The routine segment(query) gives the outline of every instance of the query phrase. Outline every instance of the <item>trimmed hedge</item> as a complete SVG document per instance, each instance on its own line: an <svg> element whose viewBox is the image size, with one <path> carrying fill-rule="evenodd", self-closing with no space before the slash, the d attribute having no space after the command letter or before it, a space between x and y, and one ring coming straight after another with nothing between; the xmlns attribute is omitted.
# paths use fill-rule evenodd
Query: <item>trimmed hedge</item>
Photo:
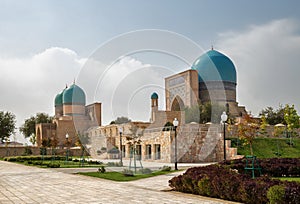
<svg viewBox="0 0 300 204"><path fill-rule="evenodd" d="M48 155L50 156L43 156L45 157L39 156L18 156L8 157L4 157L4 161L15 162L33 161L43 160L47 161L55 159L53 160L59 160L63 161L67 158L64 156L57 156L59 155L52 156Z"/></svg>
<svg viewBox="0 0 300 204"><path fill-rule="evenodd" d="M284 176L291 177L300 177L300 158L272 158L268 159L257 159L257 160L259 164L262 169L262 174L266 174L270 176L271 177L286 177ZM226 165L230 166L230 168L239 170L239 173L243 173L245 172L244 168L246 163L246 159L237 159L239 160L226 161ZM224 164L222 161L220 164Z"/></svg>
<svg viewBox="0 0 300 204"><path fill-rule="evenodd" d="M281 181L277 179L273 179L267 176L263 176L255 179L252 179L249 175L241 174L227 166L217 165L211 165L203 167L196 167L188 169L184 174L173 178L168 182L171 188L177 191L212 197L245 203L249 203L253 204L258 203L269 203L268 193L271 196L275 194L273 192L269 193L269 189L274 192L274 188L270 189L272 186L279 185L284 187L284 195L282 199L284 199L285 203L300 203L300 184L296 182ZM276 201L277 198L270 198Z"/></svg>

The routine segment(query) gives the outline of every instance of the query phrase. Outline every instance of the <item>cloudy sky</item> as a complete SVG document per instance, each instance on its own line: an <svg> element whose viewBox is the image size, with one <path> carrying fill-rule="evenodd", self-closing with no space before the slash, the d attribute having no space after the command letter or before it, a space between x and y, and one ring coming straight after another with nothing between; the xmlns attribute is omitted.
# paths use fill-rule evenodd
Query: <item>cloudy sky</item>
<svg viewBox="0 0 300 204"><path fill-rule="evenodd" d="M53 101L56 94L62 91L66 84L71 85L75 78L87 93L88 104L97 101L103 102L103 123L106 124L118 116L124 115L136 120L149 121L150 104L149 97L153 91L158 92L160 99L160 108L164 110L164 77L186 69L202 53L210 49L211 45L231 58L236 66L238 77L238 101L256 116L262 108L269 106L276 107L280 104L292 103L300 110L300 96L299 92L300 82L300 1L206 1L196 0L186 1L160 0L144 1L135 0L119 1L115 0L107 1L80 0L46 1L31 0L25 1L0 0L0 110L13 112L17 117L17 126L21 125L25 119L38 112L45 112L53 115ZM154 47L149 35L142 33L130 41L119 36L147 29L164 30L156 36L165 47L164 52L159 52L160 46ZM141 44L136 39L147 41L140 51L134 44ZM171 44L164 34L170 32ZM155 52L145 51L155 47ZM94 70L86 68L92 64Z"/></svg>

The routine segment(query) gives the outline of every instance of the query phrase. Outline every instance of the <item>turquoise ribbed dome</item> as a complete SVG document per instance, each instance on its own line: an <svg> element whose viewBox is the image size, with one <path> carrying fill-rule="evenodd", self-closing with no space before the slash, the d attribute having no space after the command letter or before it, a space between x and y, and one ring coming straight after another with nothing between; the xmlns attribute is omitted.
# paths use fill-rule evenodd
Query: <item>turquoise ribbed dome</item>
<svg viewBox="0 0 300 204"><path fill-rule="evenodd" d="M74 84L67 89L63 92L62 100L63 104L76 104L85 105L86 101L86 97L84 91L78 86Z"/></svg>
<svg viewBox="0 0 300 204"><path fill-rule="evenodd" d="M56 95L54 103L56 108L56 106L59 106L63 105L63 95L64 91L68 88L66 87L62 92Z"/></svg>
<svg viewBox="0 0 300 204"><path fill-rule="evenodd" d="M56 95L55 100L55 106L59 106L63 104L62 101L62 93L60 93Z"/></svg>
<svg viewBox="0 0 300 204"><path fill-rule="evenodd" d="M151 96L151 99L158 99L158 95L155 91Z"/></svg>
<svg viewBox="0 0 300 204"><path fill-rule="evenodd" d="M199 82L214 81L224 81L236 83L237 82L236 77L236 71L235 67L233 63L228 57L221 53L217 51L212 49L199 57L193 64L191 68L195 70L197 70L199 77Z"/></svg>

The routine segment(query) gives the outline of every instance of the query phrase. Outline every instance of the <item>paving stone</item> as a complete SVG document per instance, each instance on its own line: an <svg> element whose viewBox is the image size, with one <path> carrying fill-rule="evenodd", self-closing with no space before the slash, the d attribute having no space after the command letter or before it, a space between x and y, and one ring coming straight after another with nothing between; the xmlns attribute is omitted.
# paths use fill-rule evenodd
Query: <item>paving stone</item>
<svg viewBox="0 0 300 204"><path fill-rule="evenodd" d="M61 172L61 169L44 169L17 164L8 162L0 161L0 203L49 203L106 203L203 203L208 204L231 203L226 201L199 196L170 191L161 191L168 189L168 181L174 176L178 174L167 175L163 175L146 179L128 182L117 182L78 175L74 175L67 172Z"/></svg>

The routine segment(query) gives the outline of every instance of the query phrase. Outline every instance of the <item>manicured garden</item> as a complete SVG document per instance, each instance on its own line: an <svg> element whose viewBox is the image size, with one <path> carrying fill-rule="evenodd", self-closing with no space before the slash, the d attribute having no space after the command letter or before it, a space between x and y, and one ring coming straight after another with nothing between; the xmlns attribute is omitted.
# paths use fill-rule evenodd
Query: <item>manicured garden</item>
<svg viewBox="0 0 300 204"><path fill-rule="evenodd" d="M258 203L275 203L279 204L284 203L300 203L300 183L298 182L300 177L300 159L290 159L274 158L272 159L259 159L260 166L262 170L262 175L253 179L250 173L245 173L245 159L236 160L203 167L197 167L188 169L184 174L173 178L169 182L170 186L173 190L188 193L234 201L253 204ZM274 177L284 177L282 181ZM285 181L284 179L291 180L292 181Z"/></svg>

